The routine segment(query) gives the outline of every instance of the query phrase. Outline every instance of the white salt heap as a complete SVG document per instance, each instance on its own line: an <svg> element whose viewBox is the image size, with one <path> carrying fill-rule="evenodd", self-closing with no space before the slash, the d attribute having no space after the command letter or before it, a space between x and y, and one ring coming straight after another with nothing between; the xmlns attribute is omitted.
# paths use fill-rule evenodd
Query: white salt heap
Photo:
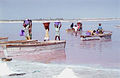
<svg viewBox="0 0 120 78"><path fill-rule="evenodd" d="M60 73L61 74L57 76L52 78L78 78L73 71L73 70L67 67L68 68L66 68Z"/></svg>
<svg viewBox="0 0 120 78"><path fill-rule="evenodd" d="M3 76L8 75L16 72L11 71L5 62L0 62L0 76Z"/></svg>

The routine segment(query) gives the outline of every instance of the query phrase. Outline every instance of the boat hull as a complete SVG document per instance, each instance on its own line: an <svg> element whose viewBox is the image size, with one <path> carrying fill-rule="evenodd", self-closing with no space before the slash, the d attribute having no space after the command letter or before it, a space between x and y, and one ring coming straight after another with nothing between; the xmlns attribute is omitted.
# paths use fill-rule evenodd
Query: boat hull
<svg viewBox="0 0 120 78"><path fill-rule="evenodd" d="M110 41L112 33L107 33L109 34L103 34L93 35L87 36L89 35L81 35L80 37L82 41L86 41L97 40L108 40L109 39Z"/></svg>
<svg viewBox="0 0 120 78"><path fill-rule="evenodd" d="M9 56L17 53L18 51L18 53L23 52L29 51L27 52L31 51L32 52L38 51L42 51L53 50L58 50L65 49L66 41L64 40L62 41L50 41L40 42L36 42L29 44L25 43L27 44L14 44L6 45L6 47L4 49L4 53L8 52L7 53L7 56Z"/></svg>

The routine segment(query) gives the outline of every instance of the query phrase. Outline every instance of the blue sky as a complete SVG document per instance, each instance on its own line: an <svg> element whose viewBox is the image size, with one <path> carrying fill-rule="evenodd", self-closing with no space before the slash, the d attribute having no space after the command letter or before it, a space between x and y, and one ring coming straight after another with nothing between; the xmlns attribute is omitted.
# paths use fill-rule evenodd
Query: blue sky
<svg viewBox="0 0 120 78"><path fill-rule="evenodd" d="M120 17L120 0L0 0L0 19L22 19L29 18L33 19L44 18L69 18L67 19L76 18L103 18Z"/></svg>

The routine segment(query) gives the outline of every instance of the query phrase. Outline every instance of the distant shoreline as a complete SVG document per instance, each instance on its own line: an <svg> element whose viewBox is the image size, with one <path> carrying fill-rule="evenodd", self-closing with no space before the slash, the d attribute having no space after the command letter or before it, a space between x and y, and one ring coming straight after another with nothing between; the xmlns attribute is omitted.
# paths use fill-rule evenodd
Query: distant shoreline
<svg viewBox="0 0 120 78"><path fill-rule="evenodd" d="M34 22L32 23L37 23L50 22L77 22L90 21L109 21L116 20L120 20L120 18L89 18L75 19L65 19L61 18L58 18L54 19L30 19ZM23 23L24 20L0 20L0 23Z"/></svg>

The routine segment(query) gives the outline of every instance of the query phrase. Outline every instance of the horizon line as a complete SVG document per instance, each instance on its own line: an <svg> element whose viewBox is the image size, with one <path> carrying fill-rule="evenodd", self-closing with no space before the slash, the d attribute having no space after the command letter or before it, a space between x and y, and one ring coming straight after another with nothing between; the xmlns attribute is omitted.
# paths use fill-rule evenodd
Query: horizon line
<svg viewBox="0 0 120 78"><path fill-rule="evenodd" d="M42 18L38 19L29 19L32 20L34 22L41 22L39 23L44 22L77 22L90 21L108 21L112 20L110 21L115 20L120 20L120 18L75 18L71 19L57 18ZM20 23L24 21L23 19L12 19L8 20L0 20L0 23Z"/></svg>

